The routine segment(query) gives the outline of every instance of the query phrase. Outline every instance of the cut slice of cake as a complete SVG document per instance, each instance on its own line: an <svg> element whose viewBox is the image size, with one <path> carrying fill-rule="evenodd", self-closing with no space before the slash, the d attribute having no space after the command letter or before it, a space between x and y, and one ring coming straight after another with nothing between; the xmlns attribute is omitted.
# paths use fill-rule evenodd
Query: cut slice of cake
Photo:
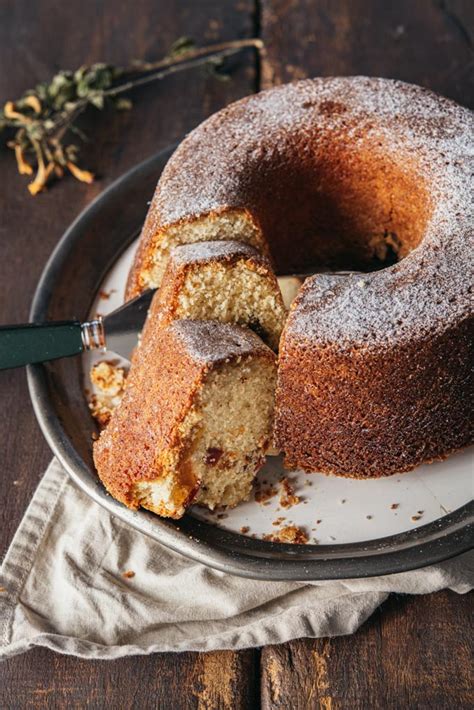
<svg viewBox="0 0 474 710"><path fill-rule="evenodd" d="M172 250L153 309L158 314L161 322L166 323L176 319L211 320L250 326L272 349L277 350L281 333L286 319L286 312L277 280L267 259L251 246L234 241L216 241L179 246Z"/></svg>
<svg viewBox="0 0 474 710"><path fill-rule="evenodd" d="M261 232L256 226L246 209L235 209L230 211L219 212L183 222L168 228L165 233L160 232L154 239L150 240L142 235L128 279L126 290L126 300L132 299L149 288L159 288L172 250L179 245L213 242L232 239L241 243L254 246L260 253L270 256L268 245Z"/></svg>
<svg viewBox="0 0 474 710"><path fill-rule="evenodd" d="M249 496L254 476L263 463L272 437L274 395L276 380L276 357L252 330L238 326L207 321L178 320L159 328L150 312L143 332L141 345L134 355L123 399L112 415L110 422L94 445L94 460L100 478L111 495L132 509L143 507L167 517L179 518L193 501L210 507L235 505Z"/></svg>

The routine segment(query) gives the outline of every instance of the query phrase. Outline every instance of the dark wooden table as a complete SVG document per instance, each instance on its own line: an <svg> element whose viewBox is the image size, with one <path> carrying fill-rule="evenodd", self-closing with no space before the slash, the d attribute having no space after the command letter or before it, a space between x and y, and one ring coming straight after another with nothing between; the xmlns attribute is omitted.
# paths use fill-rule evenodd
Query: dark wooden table
<svg viewBox="0 0 474 710"><path fill-rule="evenodd" d="M399 78L427 86L472 107L474 103L473 41L474 3L470 0L226 0L67 0L4 0L0 4L0 102L15 98L24 90L51 76L56 70L101 60L123 65L135 58L157 60L177 37L187 34L200 44L259 35L266 42L266 55L259 60L251 49L228 62L233 80L221 83L199 70L162 81L135 94L135 110L118 114L106 111L94 117L94 145L84 152L84 162L103 177L89 187L68 179L34 200L28 195L24 178L18 177L11 152L0 148L0 322L25 322L33 291L47 257L69 223L106 186L133 165L178 138L211 113L235 99L274 84L313 75L364 74ZM88 662L37 650L4 663L0 670L0 708L259 708L470 708L468 598L444 592L423 597L391 597L353 637L301 641L241 652L164 654L106 662ZM51 454L36 424L28 399L24 371L0 372L0 412L1 500L0 555L5 552Z"/></svg>

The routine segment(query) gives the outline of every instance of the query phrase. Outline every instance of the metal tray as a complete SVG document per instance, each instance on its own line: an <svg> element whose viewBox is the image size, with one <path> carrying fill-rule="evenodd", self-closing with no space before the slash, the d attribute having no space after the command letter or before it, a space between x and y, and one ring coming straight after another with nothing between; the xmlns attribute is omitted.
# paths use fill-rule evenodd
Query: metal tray
<svg viewBox="0 0 474 710"><path fill-rule="evenodd" d="M180 521L163 520L146 511L131 512L107 494L98 480L92 462L92 434L94 427L84 395L81 358L69 358L48 364L28 366L28 383L33 406L40 426L52 450L72 478L82 490L116 517L168 547L201 563L232 574L265 580L317 580L364 577L401 572L425 566L462 553L473 546L474 502L470 502L437 520L400 534L355 543L291 545L262 541L222 529L188 514ZM137 236L147 210L147 203L163 168L174 149L172 145L130 171L105 190L70 226L47 263L37 288L30 315L31 322L52 319L84 318L89 312L96 293L109 268Z"/></svg>

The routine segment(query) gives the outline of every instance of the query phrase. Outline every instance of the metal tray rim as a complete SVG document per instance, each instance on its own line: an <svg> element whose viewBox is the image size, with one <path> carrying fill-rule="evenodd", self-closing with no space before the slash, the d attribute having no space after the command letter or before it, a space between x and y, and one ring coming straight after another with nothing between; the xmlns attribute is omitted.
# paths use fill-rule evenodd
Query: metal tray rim
<svg viewBox="0 0 474 710"><path fill-rule="evenodd" d="M111 498L92 476L89 468L79 455L66 433L53 403L44 365L30 365L28 369L28 386L34 410L41 429L49 445L70 476L85 493L115 516L164 545L198 562L234 575L267 580L323 580L368 577L407 571L439 562L472 549L474 542L474 502L469 503L438 520L412 530L376 540L351 544L294 546L250 539L186 517L180 522L166 521L145 511L132 512ZM113 183L82 211L66 231L48 260L36 289L30 313L30 322L45 320L58 275L71 249L105 206L123 197L140 176L156 167L157 172L176 147L171 145L130 170Z"/></svg>

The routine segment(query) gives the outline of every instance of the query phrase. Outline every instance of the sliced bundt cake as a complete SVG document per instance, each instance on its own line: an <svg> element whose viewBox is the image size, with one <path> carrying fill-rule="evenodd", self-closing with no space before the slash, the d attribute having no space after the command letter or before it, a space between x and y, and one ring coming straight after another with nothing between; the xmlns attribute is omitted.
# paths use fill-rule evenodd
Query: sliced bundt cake
<svg viewBox="0 0 474 710"><path fill-rule="evenodd" d="M262 464L271 439L276 375L275 355L251 330L239 326L206 321L177 320L164 327L157 327L154 319L149 317L144 328L141 345L134 355L123 399L112 415L110 422L94 445L94 459L99 476L107 489L117 499L134 510L141 506L167 517L180 518L192 502L198 502L213 508L218 505L233 506L248 497L254 476Z"/></svg>
<svg viewBox="0 0 474 710"><path fill-rule="evenodd" d="M289 467L364 478L403 472L472 444L473 280L472 238L474 233L473 172L473 112L421 88L393 80L361 77L325 77L282 85L243 99L214 114L185 138L164 169L149 209L129 283L128 297L138 294L154 281L171 243L229 238L269 249L278 275L331 270L368 271L364 276L318 275L306 281L293 305L281 339L275 422L276 441Z"/></svg>

